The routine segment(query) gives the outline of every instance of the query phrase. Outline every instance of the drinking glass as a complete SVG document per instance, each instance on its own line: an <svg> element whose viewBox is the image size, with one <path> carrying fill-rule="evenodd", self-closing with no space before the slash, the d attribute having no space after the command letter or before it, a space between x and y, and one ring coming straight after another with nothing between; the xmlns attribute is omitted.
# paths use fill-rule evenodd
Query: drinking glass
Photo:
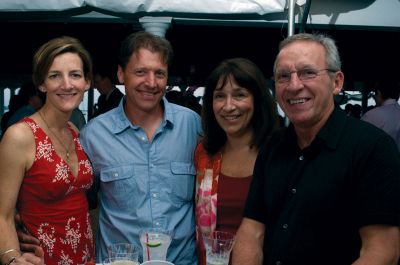
<svg viewBox="0 0 400 265"><path fill-rule="evenodd" d="M172 231L165 230L157 228L148 228L140 230L140 235L140 241L142 246L143 254L143 261L157 260L166 261L167 251L171 242L173 234Z"/></svg>
<svg viewBox="0 0 400 265"><path fill-rule="evenodd" d="M141 264L142 265L174 265L173 263L166 261L154 260L150 260L152 261L147 261Z"/></svg>
<svg viewBox="0 0 400 265"><path fill-rule="evenodd" d="M139 265L138 261L139 251L139 247L135 246L134 244L126 243L113 243L107 247L108 253L109 262L112 264L117 264L121 265L128 264L135 264ZM125 263L128 262L130 263Z"/></svg>
<svg viewBox="0 0 400 265"><path fill-rule="evenodd" d="M111 257L107 258L103 261L103 265L140 265L140 264L137 260L137 256L135 261L134 257L133 259L128 253L128 255L124 255Z"/></svg>
<svg viewBox="0 0 400 265"><path fill-rule="evenodd" d="M234 234L227 232L219 231L215 231L207 235L202 234L204 244L206 251L206 265L229 265L230 254L234 244L235 236Z"/></svg>

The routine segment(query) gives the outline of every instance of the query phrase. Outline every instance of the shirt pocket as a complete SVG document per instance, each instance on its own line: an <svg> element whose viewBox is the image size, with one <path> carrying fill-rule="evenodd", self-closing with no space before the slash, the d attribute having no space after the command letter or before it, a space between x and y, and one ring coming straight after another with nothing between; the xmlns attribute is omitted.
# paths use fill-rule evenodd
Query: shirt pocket
<svg viewBox="0 0 400 265"><path fill-rule="evenodd" d="M182 162L174 161L170 163L170 167L172 175L172 182L171 180L172 186L171 188L172 192L171 197L173 198L173 202L179 205L185 204L192 201L193 199L194 188L196 171L193 162Z"/></svg>
<svg viewBox="0 0 400 265"><path fill-rule="evenodd" d="M102 196L104 196L103 204L104 203L112 207L116 207L121 208L128 206L130 202L129 198L133 195L134 188L136 185L136 181L134 177L134 165L124 165L126 166L111 167L103 169L100 173L101 188Z"/></svg>

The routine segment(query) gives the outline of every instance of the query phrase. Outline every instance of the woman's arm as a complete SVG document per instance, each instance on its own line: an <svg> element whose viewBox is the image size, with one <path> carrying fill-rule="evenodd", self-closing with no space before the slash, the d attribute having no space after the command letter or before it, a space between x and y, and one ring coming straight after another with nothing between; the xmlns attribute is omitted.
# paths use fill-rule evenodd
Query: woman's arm
<svg viewBox="0 0 400 265"><path fill-rule="evenodd" d="M19 244L15 228L14 218L15 214L15 208L20 188L26 171L33 163L35 151L35 144L33 135L28 127L24 123L19 123L8 128L0 143L0 231L0 253L3 253L0 258L1 264L6 264L14 258L27 264L34 264L27 261L26 257L33 262L37 261L33 255L22 255L20 251Z"/></svg>

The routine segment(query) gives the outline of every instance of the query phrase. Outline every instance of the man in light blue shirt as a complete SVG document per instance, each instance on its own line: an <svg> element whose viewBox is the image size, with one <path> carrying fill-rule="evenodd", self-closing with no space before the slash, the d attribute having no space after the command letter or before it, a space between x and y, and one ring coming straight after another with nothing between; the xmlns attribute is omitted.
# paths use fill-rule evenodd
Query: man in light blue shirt
<svg viewBox="0 0 400 265"><path fill-rule="evenodd" d="M100 195L99 200L99 227L96 244L96 258L98 263L107 257L107 245L117 242L130 242L140 246L139 231L144 228L156 227L173 231L174 235L166 259L178 265L197 264L195 236L195 226L193 206L193 196L195 181L195 170L193 162L193 155L201 129L200 118L196 113L186 108L170 103L164 98L167 78L167 68L172 49L165 39L143 32L129 35L122 44L118 70L119 81L125 85L126 95L118 107L91 120L81 133L81 142L93 165L95 177L99 184Z"/></svg>
<svg viewBox="0 0 400 265"><path fill-rule="evenodd" d="M167 260L172 261L176 264L195 264L195 253L193 203L193 197L195 169L192 160L193 151L201 127L194 111L169 103L163 98L164 112L164 118L154 136L153 140L149 142L145 132L141 127L131 123L128 119L123 108L124 101L116 108L101 116L90 121L87 127L81 132L81 142L92 162L96 178L100 179L99 224L99 229L96 245L98 263L107 256L106 246L113 242L131 242L140 246L139 237L139 230L147 227L158 227L174 231L174 238L169 249Z"/></svg>

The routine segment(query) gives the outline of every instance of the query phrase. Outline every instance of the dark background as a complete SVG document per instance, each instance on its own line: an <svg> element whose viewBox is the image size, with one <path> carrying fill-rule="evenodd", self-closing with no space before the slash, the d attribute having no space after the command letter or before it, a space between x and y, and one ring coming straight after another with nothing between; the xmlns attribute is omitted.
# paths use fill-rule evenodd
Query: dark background
<svg viewBox="0 0 400 265"><path fill-rule="evenodd" d="M189 73L190 66L195 65L197 85L201 85L208 74L221 60L231 57L245 57L254 61L263 71L268 79L272 74L272 67L278 44L287 34L287 30L284 26L280 27L221 26L172 24L166 33L166 37L174 47L175 56L169 73L172 77L170 82L174 82L176 76L185 78ZM138 31L131 24L117 23L93 23L87 22L81 23L17 22L9 22L1 21L0 26L0 84L18 85L31 75L31 62L34 51L43 43L53 37L64 35L69 35L79 38L91 53L96 64L108 64L116 68L116 58L121 40L131 32ZM316 31L326 33L336 39L342 59L346 82L346 91L355 89L354 81L361 81L367 84L374 82L378 78L399 78L400 46L400 29L384 30L348 28L319 28L314 25L313 29L306 28L306 32Z"/></svg>

